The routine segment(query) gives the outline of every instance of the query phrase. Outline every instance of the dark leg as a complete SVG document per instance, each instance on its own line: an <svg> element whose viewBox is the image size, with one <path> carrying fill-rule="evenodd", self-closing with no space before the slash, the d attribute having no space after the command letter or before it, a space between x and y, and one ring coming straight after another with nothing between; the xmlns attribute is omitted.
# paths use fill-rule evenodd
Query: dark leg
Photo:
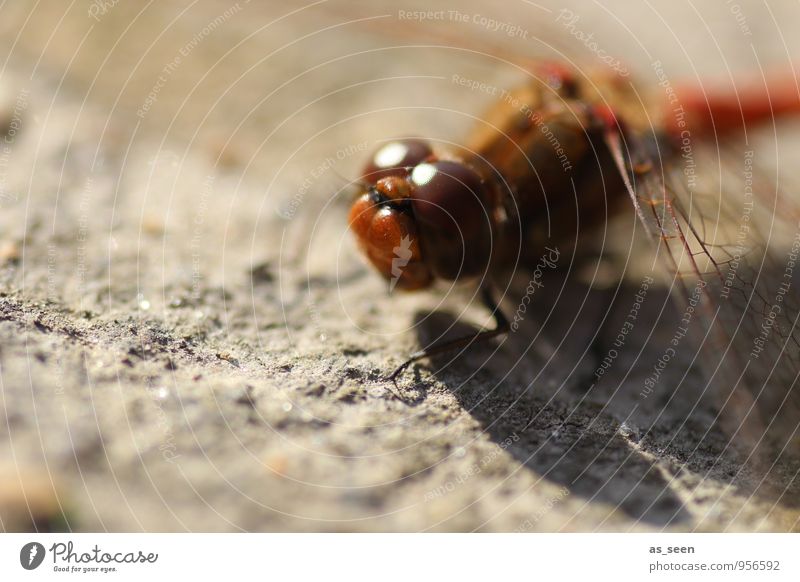
<svg viewBox="0 0 800 582"><path fill-rule="evenodd" d="M475 334L444 342L413 353L409 357L406 361L401 364L387 379L396 384L397 377L413 363L424 358L467 347L475 343L482 342L507 332L509 328L509 322L496 303L488 286L482 286L481 291L481 300L484 305L492 314L495 321L496 327L490 330L484 330Z"/></svg>

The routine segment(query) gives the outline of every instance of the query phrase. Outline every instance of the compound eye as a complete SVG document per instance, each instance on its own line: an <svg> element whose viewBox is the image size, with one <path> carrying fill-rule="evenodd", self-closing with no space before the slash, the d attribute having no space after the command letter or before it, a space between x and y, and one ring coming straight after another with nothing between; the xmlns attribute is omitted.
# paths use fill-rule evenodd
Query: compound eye
<svg viewBox="0 0 800 582"><path fill-rule="evenodd" d="M356 236L359 246L373 266L388 280L390 292L396 288L410 290L425 288L432 283L432 273L423 260L421 254L418 232L413 219L409 213L373 203L371 193L364 193L354 203L350 212L350 225Z"/></svg>
<svg viewBox="0 0 800 582"><path fill-rule="evenodd" d="M373 184L382 178L389 176L404 176L415 166L431 158L433 154L431 147L425 141L416 139L404 139L389 142L376 151L362 172L362 178L367 182Z"/></svg>
<svg viewBox="0 0 800 582"><path fill-rule="evenodd" d="M423 254L436 276L451 280L464 275L471 276L479 273L487 267L491 248L491 229L486 187L478 174L469 167L461 163L449 161L418 164L411 173L412 191L412 207L420 232L423 244Z"/></svg>
<svg viewBox="0 0 800 582"><path fill-rule="evenodd" d="M461 235L468 238L487 220L484 205L484 186L480 177L470 167L450 160L421 164L415 167L411 175L411 182L414 186L412 202L416 219L425 224L451 233L459 231Z"/></svg>

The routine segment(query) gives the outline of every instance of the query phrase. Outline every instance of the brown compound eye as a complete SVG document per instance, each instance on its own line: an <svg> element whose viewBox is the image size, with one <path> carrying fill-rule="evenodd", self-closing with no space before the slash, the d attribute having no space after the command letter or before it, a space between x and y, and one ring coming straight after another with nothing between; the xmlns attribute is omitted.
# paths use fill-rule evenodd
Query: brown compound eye
<svg viewBox="0 0 800 582"><path fill-rule="evenodd" d="M491 251L492 239L487 191L481 177L467 165L454 161L440 161L416 165L411 174L413 213L422 238L423 246L422 251L435 276L451 279L479 274L486 267Z"/></svg>
<svg viewBox="0 0 800 582"><path fill-rule="evenodd" d="M417 139L403 139L390 142L378 149L367 164L362 173L362 179L368 183L373 184L382 178L390 176L404 176L415 166L433 157L433 151L427 142Z"/></svg>
<svg viewBox="0 0 800 582"><path fill-rule="evenodd" d="M375 187L356 198L350 211L349 222L360 248L369 261L388 282L390 291L395 289L412 290L428 287L432 282L432 275L421 254L418 230L410 213L401 209L397 203L408 197L408 184L395 176L381 179Z"/></svg>

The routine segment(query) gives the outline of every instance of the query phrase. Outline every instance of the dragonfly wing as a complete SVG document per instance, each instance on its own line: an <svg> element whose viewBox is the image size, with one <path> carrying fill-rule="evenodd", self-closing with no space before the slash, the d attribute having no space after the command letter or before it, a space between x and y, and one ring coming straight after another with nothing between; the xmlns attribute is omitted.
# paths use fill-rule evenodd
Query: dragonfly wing
<svg viewBox="0 0 800 582"><path fill-rule="evenodd" d="M711 390L718 404L720 424L752 465L770 469L781 456L797 457L800 450L797 427L800 422L800 391L796 386L800 368L800 304L798 300L800 236L798 214L789 198L777 188L778 180L757 169L752 149L718 148L693 143L685 151L655 159L638 138L609 127L604 137L636 212L650 237L657 243L657 259L667 266L668 283L676 292L682 311L681 321L676 322L676 332L693 326L690 336L697 337L708 381L703 390Z"/></svg>

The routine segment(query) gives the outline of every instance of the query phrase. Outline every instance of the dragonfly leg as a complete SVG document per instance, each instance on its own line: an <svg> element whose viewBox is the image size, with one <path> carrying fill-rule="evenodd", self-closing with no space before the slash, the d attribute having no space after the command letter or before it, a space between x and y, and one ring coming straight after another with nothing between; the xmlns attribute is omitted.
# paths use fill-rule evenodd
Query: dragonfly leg
<svg viewBox="0 0 800 582"><path fill-rule="evenodd" d="M480 343L508 332L510 323L495 301L490 286L484 285L480 289L482 303L491 312L495 322L495 328L478 332L478 333L446 341L426 348L413 353L387 378L396 385L397 378L413 363L425 358L444 353L465 348Z"/></svg>

